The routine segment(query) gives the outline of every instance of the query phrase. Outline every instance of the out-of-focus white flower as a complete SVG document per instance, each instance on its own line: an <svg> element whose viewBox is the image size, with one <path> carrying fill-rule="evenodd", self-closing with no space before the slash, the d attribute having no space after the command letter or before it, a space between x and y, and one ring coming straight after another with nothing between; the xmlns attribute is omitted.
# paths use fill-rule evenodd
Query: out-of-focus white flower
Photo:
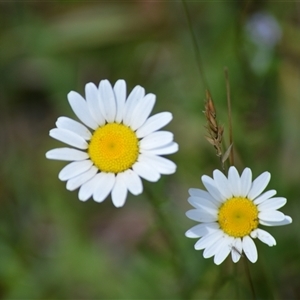
<svg viewBox="0 0 300 300"><path fill-rule="evenodd" d="M274 16L265 12L255 12L247 21L245 27L246 38L250 41L250 43L245 50L247 54L248 52L251 68L252 66L253 71L260 75L267 71L271 64L274 57L275 46L278 44L282 36L282 31L280 26L278 22Z"/></svg>
<svg viewBox="0 0 300 300"><path fill-rule="evenodd" d="M261 12L257 12L250 17L246 24L246 29L250 39L259 46L263 46L272 48L280 41L282 34L281 28L277 21L272 15L265 13Z"/></svg>

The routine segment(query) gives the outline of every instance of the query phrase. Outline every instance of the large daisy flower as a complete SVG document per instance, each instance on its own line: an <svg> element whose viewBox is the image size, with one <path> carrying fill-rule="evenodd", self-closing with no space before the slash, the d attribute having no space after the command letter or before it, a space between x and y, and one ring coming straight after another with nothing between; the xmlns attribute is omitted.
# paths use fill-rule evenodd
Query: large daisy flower
<svg viewBox="0 0 300 300"><path fill-rule="evenodd" d="M143 190L141 178L154 182L158 181L162 174L173 174L176 170L176 165L171 161L159 155L174 154L178 149L178 144L173 141L173 133L166 131L158 131L172 120L172 114L168 112L162 112L149 117L155 103L156 96L150 93L146 95L143 87L137 85L126 98L126 84L124 80L118 80L113 87L108 80L102 80L98 87L92 83L85 84L85 100L78 92L71 91L68 95L68 101L75 114L82 123L76 121L67 117L59 117L56 123L57 128L50 130L49 136L75 148L66 147L54 149L47 152L45 156L49 159L72 161L59 172L59 180L67 181L66 188L71 191L79 188L79 199L85 201L92 197L97 202L101 202L111 193L113 204L117 207L123 206L126 200L128 190L135 195L140 194Z"/></svg>
<svg viewBox="0 0 300 300"><path fill-rule="evenodd" d="M195 249L200 250L204 249L203 256L207 258L214 256L214 263L218 265L223 262L230 252L233 262L237 262L240 258L243 252L252 263L256 262L258 257L256 246L252 239L257 238L269 246L275 246L276 242L272 235L262 229L258 228L259 225L272 226L280 226L292 223L291 217L285 215L281 212L277 210L286 204L287 199L280 197L272 197L276 194L276 190L272 190L262 193L268 184L271 176L269 172L264 172L252 182L252 173L249 168L245 168L241 177L235 167L229 167L228 178L220 171L216 169L213 173L213 178L206 175L202 176L202 181L207 191L193 188L189 190L190 196L187 201L195 208L186 212L187 217L200 223L187 231L186 236L190 238L200 238L195 245Z"/></svg>

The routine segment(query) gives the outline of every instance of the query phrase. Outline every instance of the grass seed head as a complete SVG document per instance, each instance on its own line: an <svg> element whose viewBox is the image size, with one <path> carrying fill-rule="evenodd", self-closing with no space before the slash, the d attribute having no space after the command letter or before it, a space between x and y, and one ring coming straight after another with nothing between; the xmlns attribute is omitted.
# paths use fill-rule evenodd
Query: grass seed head
<svg viewBox="0 0 300 300"><path fill-rule="evenodd" d="M218 124L216 117L216 111L210 92L206 89L206 94L205 109L204 113L207 121L206 130L207 128L208 136L207 135L206 138L210 144L212 144L216 150L217 154L218 157L222 157L222 140L224 129L224 127L219 125Z"/></svg>

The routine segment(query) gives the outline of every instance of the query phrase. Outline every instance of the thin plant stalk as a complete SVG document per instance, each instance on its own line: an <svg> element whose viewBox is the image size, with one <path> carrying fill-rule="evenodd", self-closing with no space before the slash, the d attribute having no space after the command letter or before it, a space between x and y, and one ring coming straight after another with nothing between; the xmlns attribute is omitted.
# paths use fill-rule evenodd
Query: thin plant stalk
<svg viewBox="0 0 300 300"><path fill-rule="evenodd" d="M248 260L244 257L242 257L242 258L244 262L246 273L250 287L252 294L252 299L255 300L257 299L255 291L253 282L250 271L249 267L248 263L249 264Z"/></svg>
<svg viewBox="0 0 300 300"><path fill-rule="evenodd" d="M229 81L228 68L226 67L224 68L226 85L227 101L228 116L229 128L229 145L232 145L230 151L229 160L230 166L233 166L234 164L234 155L233 146L233 137L232 122L231 103L230 86Z"/></svg>
<svg viewBox="0 0 300 300"><path fill-rule="evenodd" d="M196 37L195 32L194 32L191 20L191 18L186 1L187 0L182 0L182 2L184 9L186 17L188 24L189 30L191 34L192 42L196 58L198 69L200 74L201 80L205 88L208 89L208 84L203 71L200 53L200 51Z"/></svg>
<svg viewBox="0 0 300 300"><path fill-rule="evenodd" d="M147 196L149 202L152 207L153 211L158 223L161 225L162 231L164 235L165 240L170 250L173 254L171 258L172 258L172 265L174 269L178 282L178 290L180 298L185 300L190 298L193 292L189 288L185 286L184 282L182 282L182 274L185 274L184 261L178 241L174 232L173 223L168 214L163 207L166 202L166 197L163 197L161 193L154 189L144 189Z"/></svg>

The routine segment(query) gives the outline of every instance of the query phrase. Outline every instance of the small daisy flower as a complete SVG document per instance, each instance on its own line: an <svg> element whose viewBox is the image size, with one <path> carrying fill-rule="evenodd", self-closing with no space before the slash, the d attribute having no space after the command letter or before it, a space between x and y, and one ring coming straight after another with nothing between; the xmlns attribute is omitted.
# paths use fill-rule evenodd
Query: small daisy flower
<svg viewBox="0 0 300 300"><path fill-rule="evenodd" d="M258 228L259 225L272 226L280 226L292 223L291 217L285 215L281 212L277 210L286 204L287 199L280 197L272 197L276 194L276 190L272 190L262 193L265 189L269 182L271 177L269 172L264 172L252 182L252 173L249 168L245 168L241 177L235 167L231 166L228 172L228 178L219 170L213 171L213 178L206 175L202 176L202 181L207 191L193 188L189 190L190 196L187 201L195 208L186 212L187 217L200 223L187 231L186 236L190 238L200 238L194 246L196 250L204 250L203 255L205 259L214 256L214 263L218 265L224 261L227 256L231 253L232 260L236 263L240 258L243 252L252 263L257 262L258 254L254 241L251 239L257 238L269 246L275 246L276 242L273 236L263 229Z"/></svg>
<svg viewBox="0 0 300 300"><path fill-rule="evenodd" d="M155 103L156 96L150 93L146 95L143 87L137 85L126 98L126 84L124 80L118 80L113 88L108 80L101 80L98 88L92 82L85 85L85 100L78 92L71 91L68 95L68 101L75 114L82 123L76 121L67 117L59 117L56 123L57 128L50 130L50 136L70 146L51 150L45 154L48 159L72 161L59 172L59 180L67 181L66 188L71 191L79 188L79 200L85 201L92 197L97 202L102 202L111 192L112 202L117 208L124 205L129 190L134 196L142 193L143 189L141 178L154 182L158 181L162 174L173 174L176 170L176 165L171 161L160 156L177 152L178 144L173 141L173 133L166 131L158 131L172 120L172 114L168 112L162 112L149 117Z"/></svg>

